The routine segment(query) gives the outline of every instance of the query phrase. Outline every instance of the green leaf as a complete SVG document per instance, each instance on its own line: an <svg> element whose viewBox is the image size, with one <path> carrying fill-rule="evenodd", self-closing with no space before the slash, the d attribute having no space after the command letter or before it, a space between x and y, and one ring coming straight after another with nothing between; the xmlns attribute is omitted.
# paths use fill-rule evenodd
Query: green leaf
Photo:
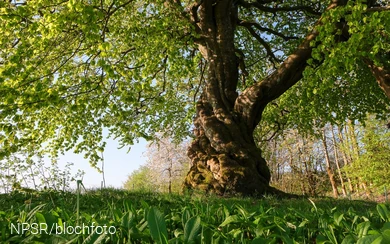
<svg viewBox="0 0 390 244"><path fill-rule="evenodd" d="M159 211L153 207L149 209L149 210L147 218L148 227L149 227L152 238L154 241L160 244L164 243L168 243L167 239L168 235L165 220L163 214Z"/></svg>
<svg viewBox="0 0 390 244"><path fill-rule="evenodd" d="M339 226L341 221L343 220L344 216L344 214L341 214L337 212L335 212L334 215L334 219L337 226Z"/></svg>
<svg viewBox="0 0 390 244"><path fill-rule="evenodd" d="M390 222L386 222L381 229L381 231L390 230Z"/></svg>
<svg viewBox="0 0 390 244"><path fill-rule="evenodd" d="M271 242L269 240L269 239L264 238L260 237L255 237L257 238L253 239L251 243L254 244L263 244Z"/></svg>
<svg viewBox="0 0 390 244"><path fill-rule="evenodd" d="M328 238L325 237L327 236L319 235L316 237L316 243L318 244L322 244L333 243L329 241Z"/></svg>
<svg viewBox="0 0 390 244"><path fill-rule="evenodd" d="M211 243L213 233L211 229L206 227L202 226L201 239L202 243Z"/></svg>
<svg viewBox="0 0 390 244"><path fill-rule="evenodd" d="M356 242L356 238L352 235L347 235L343 240L341 244L355 244Z"/></svg>
<svg viewBox="0 0 390 244"><path fill-rule="evenodd" d="M104 231L101 233L96 232L101 230L97 228L95 228L93 232L83 241L83 244L98 244L105 243L105 240L107 236L107 233Z"/></svg>
<svg viewBox="0 0 390 244"><path fill-rule="evenodd" d="M228 216L223 223L220 224L220 227L223 227L232 223L237 223L241 222L241 218L237 215L230 215L232 216Z"/></svg>
<svg viewBox="0 0 390 244"><path fill-rule="evenodd" d="M39 224L43 223L47 223L46 222L44 215L39 212L36 212L35 215Z"/></svg>
<svg viewBox="0 0 390 244"><path fill-rule="evenodd" d="M334 232L333 227L330 225L328 225L324 230L324 231L328 238L331 242L331 243L336 244L338 243L337 239Z"/></svg>
<svg viewBox="0 0 390 244"><path fill-rule="evenodd" d="M190 218L185 225L184 232L184 243L195 243L198 235L201 229L201 221L199 217L197 216L193 216L195 217Z"/></svg>
<svg viewBox="0 0 390 244"><path fill-rule="evenodd" d="M363 222L359 224L358 223L357 230L359 231L358 233L358 237L360 238L366 236L369 229L371 225L372 224L368 221L364 222Z"/></svg>
<svg viewBox="0 0 390 244"><path fill-rule="evenodd" d="M382 238L381 235L368 235L370 236L366 236L362 238L360 238L357 242L357 244L371 244L379 238Z"/></svg>
<svg viewBox="0 0 390 244"><path fill-rule="evenodd" d="M185 225L191 217L190 210L189 212L188 208L184 208L182 215L182 216L181 220L182 218L183 230L185 227Z"/></svg>
<svg viewBox="0 0 390 244"><path fill-rule="evenodd" d="M378 204L377 206L377 210L379 214L383 221L388 221L389 223L390 219L390 213L385 204Z"/></svg>
<svg viewBox="0 0 390 244"><path fill-rule="evenodd" d="M28 213L27 218L26 222L27 221L30 221L31 219L35 214L36 217L36 212L37 214L39 210L43 208L46 204L41 204L39 205L38 205ZM40 215L39 218L41 218Z"/></svg>
<svg viewBox="0 0 390 244"><path fill-rule="evenodd" d="M134 221L134 217L132 213L133 212L126 212L121 219L121 226L125 227L125 228L129 229L134 226L135 222Z"/></svg>
<svg viewBox="0 0 390 244"><path fill-rule="evenodd" d="M383 240L385 243L390 243L390 229L388 229L384 231L383 232L382 234Z"/></svg>
<svg viewBox="0 0 390 244"><path fill-rule="evenodd" d="M60 226L62 225L62 221L54 214L50 212L49 213L45 213L44 215L47 225L48 230L50 230L58 226Z"/></svg>

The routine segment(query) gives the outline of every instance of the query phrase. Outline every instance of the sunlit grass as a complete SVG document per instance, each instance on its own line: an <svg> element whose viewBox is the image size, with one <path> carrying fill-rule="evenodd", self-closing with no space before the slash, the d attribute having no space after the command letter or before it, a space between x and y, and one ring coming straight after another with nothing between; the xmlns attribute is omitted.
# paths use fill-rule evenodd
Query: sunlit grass
<svg viewBox="0 0 390 244"><path fill-rule="evenodd" d="M353 243L378 240L378 243L386 243L390 229L390 214L388 205L362 201L336 200L331 198L301 199L281 199L270 196L262 198L222 198L215 196L160 194L149 192L131 192L113 188L103 190L97 189L87 190L80 195L79 204L80 216L77 220L77 192L14 193L0 195L0 243L18 243L22 241L29 243L54 243L60 239L59 243L168 243L332 243ZM22 233L11 233L11 224L15 225L18 223L43 223L50 227L62 225L73 226L79 225L115 227L115 233L82 233L77 235L72 233L57 235L53 232L48 234L39 234L29 231Z"/></svg>

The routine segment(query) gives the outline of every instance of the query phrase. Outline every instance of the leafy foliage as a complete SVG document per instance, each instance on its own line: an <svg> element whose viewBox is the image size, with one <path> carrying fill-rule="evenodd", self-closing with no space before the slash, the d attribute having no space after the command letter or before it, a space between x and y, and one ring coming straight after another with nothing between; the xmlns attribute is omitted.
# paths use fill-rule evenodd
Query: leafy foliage
<svg viewBox="0 0 390 244"><path fill-rule="evenodd" d="M348 1L347 5L324 12L321 18L323 24L317 27L320 36L311 44L314 48L309 65L305 70L303 79L279 98L272 106L268 106L265 112L261 127L275 127L275 121L290 128L297 128L303 133L315 133L313 128L322 127L327 123L342 125L348 119L364 122L368 113L375 114L382 119L389 117L389 104L388 99L378 85L364 61L368 59L373 60L377 66L390 67L388 55L390 51L389 41L390 27L386 23L390 23L390 14L386 11L379 12L367 11L367 1Z"/></svg>
<svg viewBox="0 0 390 244"><path fill-rule="evenodd" d="M346 172L357 180L369 183L373 188L377 188L385 186L390 186L389 174L390 164L390 157L389 153L390 147L390 131L385 126L383 122L375 120L371 117L366 123L366 125L363 130L362 143L363 143L361 155L351 164L345 168Z"/></svg>
<svg viewBox="0 0 390 244"><path fill-rule="evenodd" d="M171 21L176 13L164 7L160 2L135 1L55 1L27 1L21 4L1 1L0 6L0 27L3 31L0 40L0 79L2 99L0 106L1 114L1 156L16 152L23 146L29 151L44 153L48 152L55 158L59 152L72 149L77 153L84 152L94 166L99 159L99 151L104 149L103 127L107 127L112 137L119 138L124 146L133 143L136 138L143 137L147 139L156 132L169 128L178 136L187 135L190 119L187 114L191 111L192 96L187 93L192 85L193 73L196 68L196 60L189 54L188 47L192 47L192 40L184 34L191 29L182 21ZM179 79L184 82L174 82Z"/></svg>
<svg viewBox="0 0 390 244"><path fill-rule="evenodd" d="M151 177L151 169L145 166L140 166L137 170L133 171L128 177L128 178L124 184L124 188L130 190L142 191L146 192L147 191L151 191L153 188L152 182L150 181Z"/></svg>

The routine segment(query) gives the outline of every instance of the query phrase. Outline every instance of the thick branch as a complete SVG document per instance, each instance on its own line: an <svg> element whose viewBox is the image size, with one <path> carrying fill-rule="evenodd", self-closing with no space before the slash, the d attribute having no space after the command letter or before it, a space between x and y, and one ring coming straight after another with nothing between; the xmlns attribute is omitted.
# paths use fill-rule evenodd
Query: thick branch
<svg viewBox="0 0 390 244"><path fill-rule="evenodd" d="M295 52L288 57L277 70L262 81L246 89L238 98L235 105L235 110L241 114L247 125L250 130L253 130L260 121L262 112L267 104L281 95L302 78L302 74L307 65L306 61L311 57L312 47L310 47L310 42L316 38L318 34L315 30L309 35L308 35L304 41Z"/></svg>
<svg viewBox="0 0 390 244"><path fill-rule="evenodd" d="M281 95L300 80L303 76L303 72L307 65L307 60L311 58L312 48L309 44L318 36L318 32L315 27L314 29L304 40L294 53L291 54L281 65L277 70L263 80L246 89L236 100L234 109L241 117L249 130L254 130L261 119L262 113L267 104ZM341 0L334 0L327 9L328 10L335 8L343 4ZM316 26L321 24L321 17L317 22Z"/></svg>
<svg viewBox="0 0 390 244"><path fill-rule="evenodd" d="M368 66L376 79L378 83L378 84L385 93L388 98L390 99L390 70L385 68L386 67L380 67L374 64L375 63L371 60L366 58L364 61Z"/></svg>
<svg viewBox="0 0 390 244"><path fill-rule="evenodd" d="M367 9L366 11L369 12L379 12L386 11L390 11L390 4L389 6L373 7Z"/></svg>

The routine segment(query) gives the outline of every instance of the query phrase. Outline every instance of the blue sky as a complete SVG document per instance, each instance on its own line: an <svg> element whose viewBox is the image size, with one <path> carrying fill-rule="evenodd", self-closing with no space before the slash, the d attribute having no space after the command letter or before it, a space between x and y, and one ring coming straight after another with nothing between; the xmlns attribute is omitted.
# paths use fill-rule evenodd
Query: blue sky
<svg viewBox="0 0 390 244"><path fill-rule="evenodd" d="M127 154L128 148L118 149L119 145L117 141L111 139L107 139L107 143L105 151L103 155L104 156L105 170L105 175L106 187L110 186L118 188L122 187L128 176L131 172L139 168L139 166L146 163L146 158L144 155L147 143L144 139L140 139L139 143L132 146L130 151ZM102 174L90 166L88 160L84 159L83 155L70 152L59 156L59 166L63 169L67 162L75 163L72 167L72 173L75 174L78 169L85 171L85 174L83 178L83 183L86 188L95 188L100 187L103 179ZM75 189L76 184L74 181L70 186ZM102 167L100 163L98 167Z"/></svg>

